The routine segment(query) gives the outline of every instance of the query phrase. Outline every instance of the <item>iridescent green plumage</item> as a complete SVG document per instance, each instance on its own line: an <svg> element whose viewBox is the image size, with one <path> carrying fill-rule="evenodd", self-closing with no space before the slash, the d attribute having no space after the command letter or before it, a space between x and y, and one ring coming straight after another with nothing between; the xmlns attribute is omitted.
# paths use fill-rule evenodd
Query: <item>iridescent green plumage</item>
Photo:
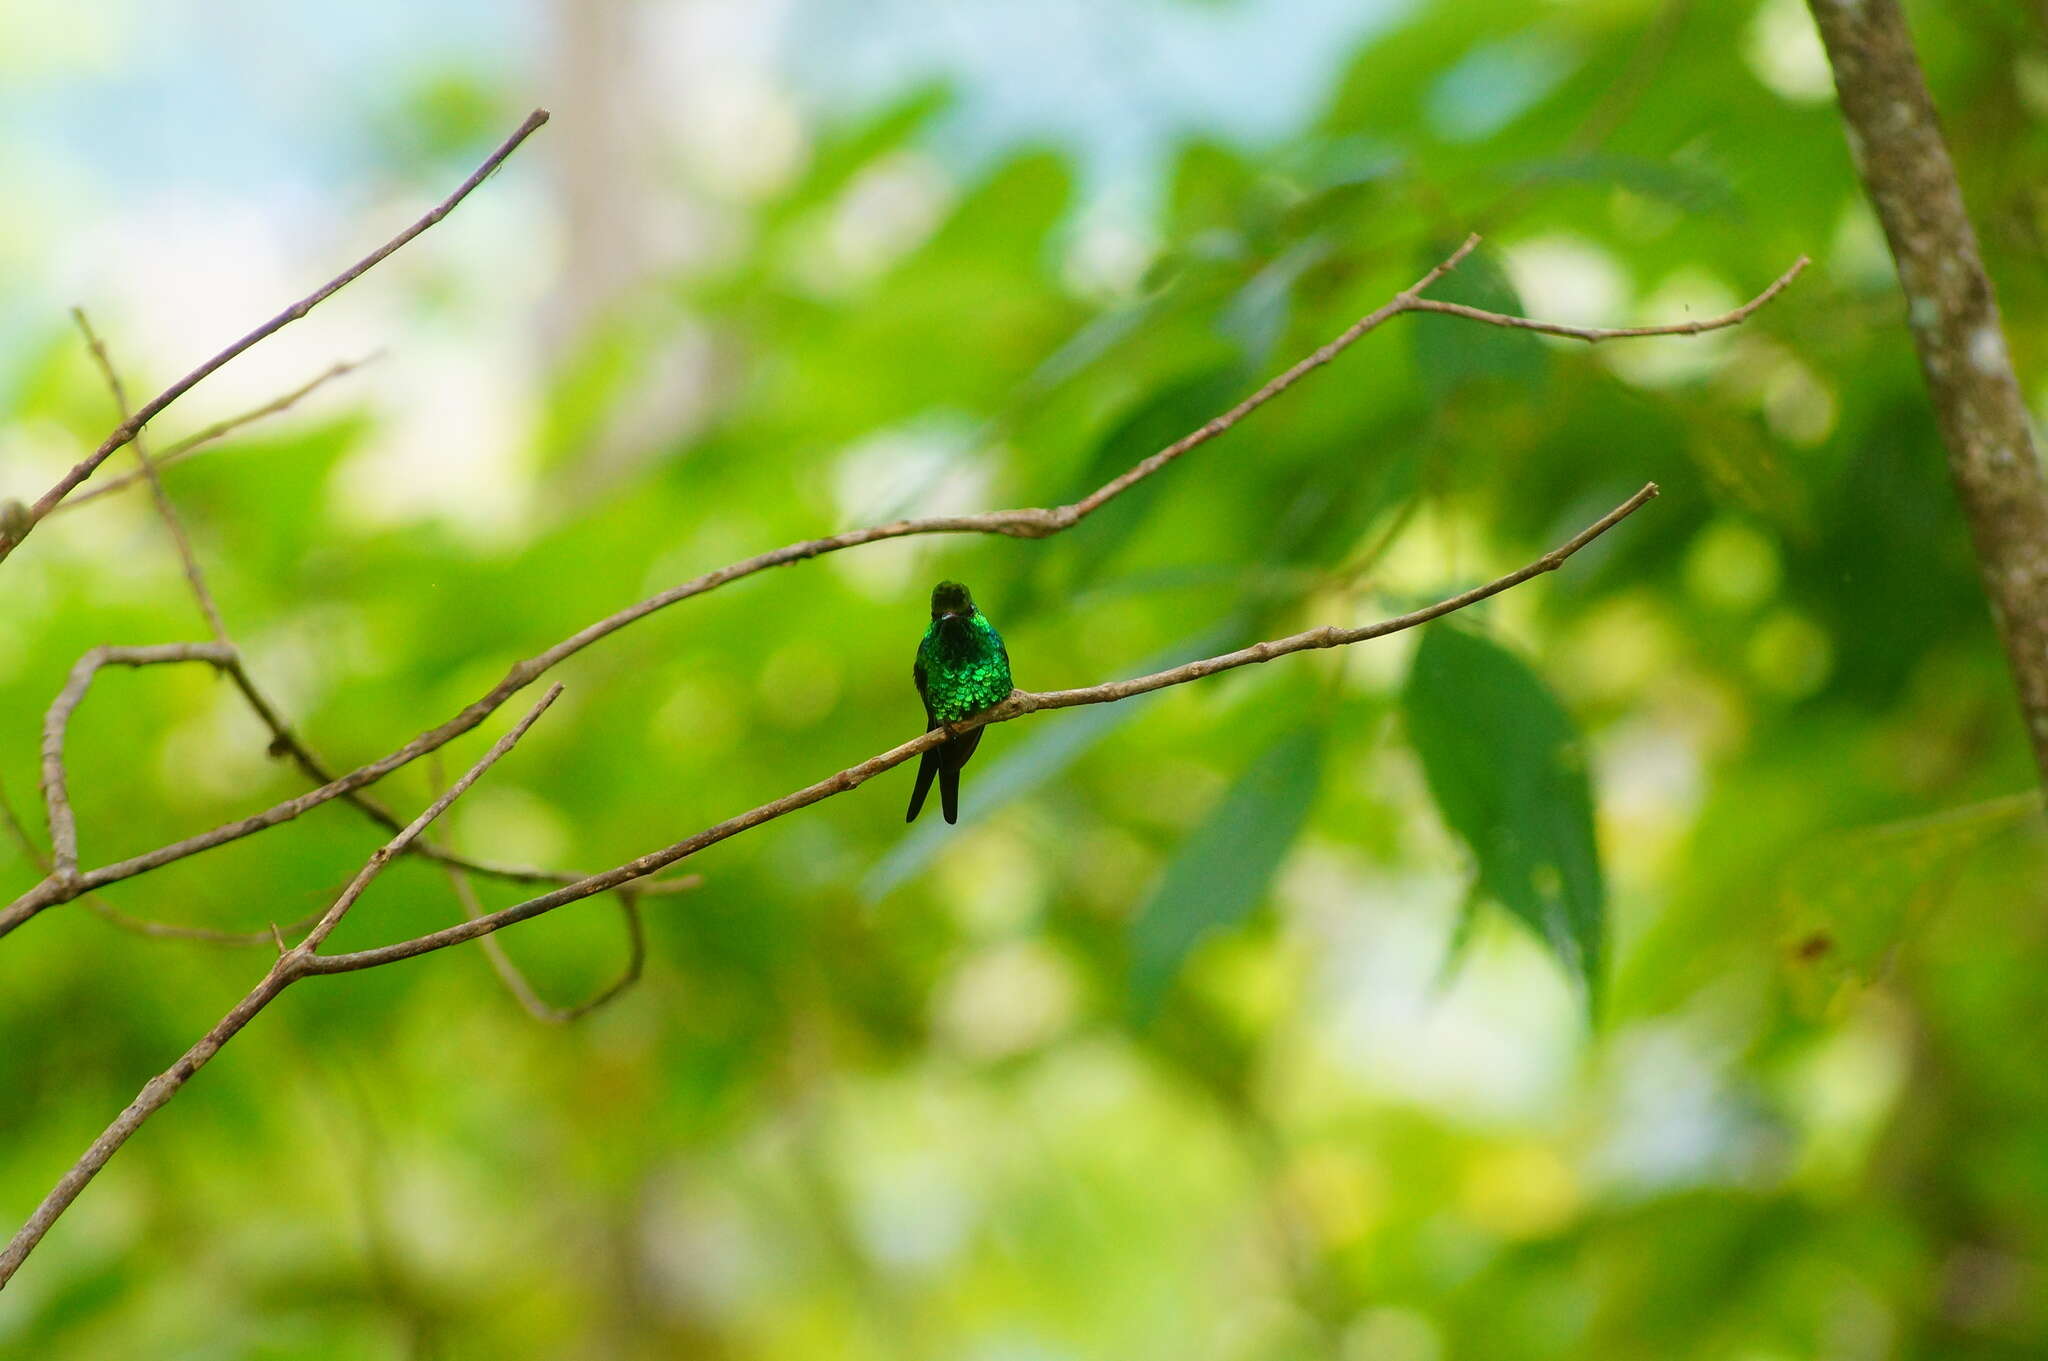
<svg viewBox="0 0 2048 1361"><path fill-rule="evenodd" d="M944 581L934 588L931 604L931 622L919 646L912 675L927 714L928 730L981 713L1007 697L1013 688L1007 652L998 631L975 606L966 586ZM959 772L979 744L982 729L977 728L923 754L906 819L914 821L936 775L939 779L944 819L950 824L957 820Z"/></svg>

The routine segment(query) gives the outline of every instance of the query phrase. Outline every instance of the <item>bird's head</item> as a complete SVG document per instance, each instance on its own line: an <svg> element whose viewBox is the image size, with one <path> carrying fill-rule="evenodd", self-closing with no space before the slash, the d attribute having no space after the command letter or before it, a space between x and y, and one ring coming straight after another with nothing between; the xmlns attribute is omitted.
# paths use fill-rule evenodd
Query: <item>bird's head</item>
<svg viewBox="0 0 2048 1361"><path fill-rule="evenodd" d="M975 614L975 606L968 588L957 582L945 581L938 584L933 590L931 600L931 615L936 622L950 619L965 619Z"/></svg>

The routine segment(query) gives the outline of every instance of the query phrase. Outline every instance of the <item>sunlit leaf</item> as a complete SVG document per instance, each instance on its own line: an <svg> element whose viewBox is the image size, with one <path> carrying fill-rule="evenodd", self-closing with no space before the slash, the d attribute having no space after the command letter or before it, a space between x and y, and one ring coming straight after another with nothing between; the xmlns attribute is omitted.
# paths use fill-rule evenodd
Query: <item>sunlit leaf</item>
<svg viewBox="0 0 2048 1361"><path fill-rule="evenodd" d="M1321 733L1305 727L1284 735L1245 771L1203 822L1188 836L1166 868L1160 884L1132 924L1131 1002L1140 1017L1153 1013L1191 950L1210 932L1243 920L1263 899L1271 879L1306 821L1321 778Z"/></svg>
<svg viewBox="0 0 2048 1361"><path fill-rule="evenodd" d="M1604 930L1604 887L1594 839L1592 796L1580 736L1571 720L1539 677L1511 651L1458 626L1438 623L1427 630L1417 652L1403 699L1409 733L1440 813L1476 859L1480 889L1541 935L1591 1001L1597 998Z"/></svg>

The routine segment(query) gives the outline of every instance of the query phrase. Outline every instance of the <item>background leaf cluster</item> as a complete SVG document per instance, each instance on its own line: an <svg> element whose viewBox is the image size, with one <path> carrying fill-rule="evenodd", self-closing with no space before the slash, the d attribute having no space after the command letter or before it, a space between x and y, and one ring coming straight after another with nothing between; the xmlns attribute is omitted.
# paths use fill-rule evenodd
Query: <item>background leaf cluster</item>
<svg viewBox="0 0 2048 1361"><path fill-rule="evenodd" d="M919 89L861 115L816 118L802 163L769 190L717 204L726 244L554 334L547 379L520 409L509 511L484 530L459 513L365 514L360 487L386 447L409 334L460 331L478 281L455 260L543 162L515 163L387 280L405 299L391 357L332 400L176 468L168 478L253 667L331 762L367 760L460 708L522 658L633 599L762 548L897 514L1069 501L1375 307L1472 228L1488 237L1441 297L1621 324L1723 311L1809 252L1814 270L1738 332L1594 349L1405 317L1233 433L1061 538L905 540L761 575L641 623L562 668L567 695L449 824L468 852L592 868L615 863L884 749L920 726L908 668L931 581L965 579L1003 629L1022 686L1082 685L1296 628L1377 618L1520 565L1654 478L1665 495L1562 572L1432 631L994 731L968 773L962 826L905 828L892 780L717 847L700 893L649 904L647 979L577 1028L535 1026L466 951L303 988L246 1034L107 1170L0 1303L0 1350L19 1355L1458 1358L2022 1358L2048 1348L2048 1082L2042 1078L2043 848L2029 765L1888 272L1829 103L1764 78L1783 5L1437 1L1376 33L1303 123L1269 140L1189 140L1165 168L1141 266L1107 278L1079 270L1087 192L1068 153L1043 146L933 172L968 89ZM22 1214L99 1127L257 975L261 956L141 941L66 908L0 946L0 1205ZM111 860L287 796L298 786L214 677L110 674L81 711L70 755L87 859ZM5 569L0 779L32 805L37 716L84 648L195 637L199 626L146 502L131 494L52 522ZM1924 6L1913 13L2025 375L2048 373L2043 28L2023 5ZM115 906L158 918L250 929L324 903L379 838L333 806L295 825L117 887ZM112 423L90 366L59 315L16 336L0 386L16 466L42 477ZM508 74L455 72L402 103L380 155L425 199L520 103ZM615 914L592 903L517 929L505 944L551 998L598 988L624 956ZM458 911L437 873L397 865L336 937L342 949L444 926ZM640 421L679 349L702 360L691 420ZM885 252L847 257L833 232L909 184ZM403 467L419 487L462 451L459 438ZM416 808L430 782L411 768L382 792ZM8 848L0 875L25 888L36 871Z"/></svg>

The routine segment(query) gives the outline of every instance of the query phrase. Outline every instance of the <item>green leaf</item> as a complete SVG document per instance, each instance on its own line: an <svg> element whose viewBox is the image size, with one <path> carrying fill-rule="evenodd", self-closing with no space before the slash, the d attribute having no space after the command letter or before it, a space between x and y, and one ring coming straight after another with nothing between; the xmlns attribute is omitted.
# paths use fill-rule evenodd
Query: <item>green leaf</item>
<svg viewBox="0 0 2048 1361"><path fill-rule="evenodd" d="M1462 386L1478 380L1534 386L1546 375L1548 357L1534 334L1441 315L1419 314L1409 319L1413 327L1415 364L1424 392L1433 404L1441 404ZM1476 251L1428 290L1428 297L1511 315L1522 315L1524 310L1517 291L1501 267L1485 251ZM1425 252L1424 270L1449 256L1451 247L1437 246Z"/></svg>
<svg viewBox="0 0 2048 1361"><path fill-rule="evenodd" d="M1281 339L1285 336L1291 315L1295 286L1304 274L1327 260L1333 252L1331 244L1318 236L1298 241L1258 271L1227 303L1217 325L1221 331L1239 344L1247 364L1256 370L1268 366Z"/></svg>
<svg viewBox="0 0 2048 1361"><path fill-rule="evenodd" d="M1158 296L1154 295L1104 311L1082 325L1022 381L1013 400L1017 406L1027 406L1043 400L1049 393L1085 371L1153 320L1160 309Z"/></svg>
<svg viewBox="0 0 2048 1361"><path fill-rule="evenodd" d="M1519 173L1529 183L1573 182L1616 186L1694 214L1739 220L1744 216L1740 197L1726 178L1706 165L1675 159L1660 160L1610 155L1584 155L1527 163Z"/></svg>
<svg viewBox="0 0 2048 1361"><path fill-rule="evenodd" d="M1129 410L1099 442L1075 485L1077 496L1086 495L1149 456L1202 426L1244 395L1245 372L1234 364L1201 370L1156 391ZM1061 537L1058 548L1045 559L1063 565L1068 592L1093 584L1148 517L1152 505L1174 479L1162 476L1143 480Z"/></svg>
<svg viewBox="0 0 2048 1361"><path fill-rule="evenodd" d="M1817 839L1786 867L1781 889L1788 963L1795 1001L1808 1015L1821 1015L1881 975L1893 952L1926 914L1938 908L1966 857L1994 837L2040 814L2043 796L2035 791L1946 810L1937 814L1850 830Z"/></svg>
<svg viewBox="0 0 2048 1361"><path fill-rule="evenodd" d="M1210 932L1242 920L1263 900L1270 881L1305 822L1318 789L1321 761L1321 734L1314 728L1290 731L1253 762L1204 821L1180 846L1154 893L1133 922L1130 991L1133 1008L1140 1017L1149 1017L1157 1008L1191 950Z"/></svg>
<svg viewBox="0 0 2048 1361"><path fill-rule="evenodd" d="M1590 1007L1597 1003L1604 928L1604 888L1594 838L1592 796L1580 737L1572 721L1537 675L1514 654L1484 638L1451 624L1436 624L1424 632L1403 697L1408 729L1438 808L1451 829L1470 849L1477 863L1479 888L1542 936L1586 995Z"/></svg>

